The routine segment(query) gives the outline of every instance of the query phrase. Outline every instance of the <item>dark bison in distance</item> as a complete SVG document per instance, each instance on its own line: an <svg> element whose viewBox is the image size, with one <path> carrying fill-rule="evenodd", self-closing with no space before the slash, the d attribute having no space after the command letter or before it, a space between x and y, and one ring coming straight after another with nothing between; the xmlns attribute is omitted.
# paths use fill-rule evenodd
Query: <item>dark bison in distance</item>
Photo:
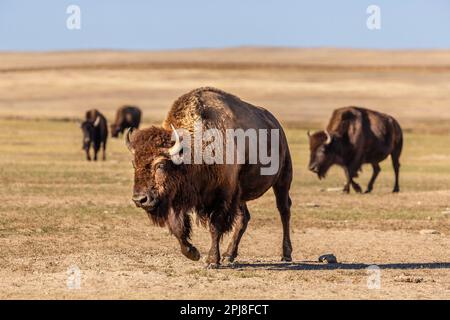
<svg viewBox="0 0 450 320"><path fill-rule="evenodd" d="M223 256L223 261L233 262L238 254L238 245L250 219L247 201L259 198L271 187L274 192L283 227L282 260L291 261L292 250L289 225L291 201L289 194L292 177L292 169L291 158L286 138L281 126L274 116L265 109L246 103L235 96L214 88L200 88L183 95L175 101L162 126L127 132L126 139L127 146L134 155L135 178L133 200L137 206L145 210L153 222L160 226L167 225L170 231L178 240L183 254L190 259L199 261L200 253L190 242L191 228L190 212L194 211L202 224L208 226L211 236L211 246L206 261L208 267L217 267L220 262L219 244L224 234L235 228L229 245ZM279 146L278 150L279 164L277 172L272 175L261 175L260 170L263 164L236 164L175 164L170 156L182 152L179 136L175 129L176 143L172 141L173 127L178 129L182 128L192 132L194 125L199 119L203 128L216 128L223 133L228 128L257 129L279 129ZM248 146L245 152L248 158Z"/></svg>
<svg viewBox="0 0 450 320"><path fill-rule="evenodd" d="M136 107L132 106L123 106L118 109L116 115L115 122L111 126L111 133L112 137L117 138L121 134L128 128L139 128L142 113L140 109Z"/></svg>
<svg viewBox="0 0 450 320"><path fill-rule="evenodd" d="M91 162L90 149L92 144L94 151L94 161L97 161L97 155L101 147L103 152L102 156L102 160L106 160L106 153L105 155L108 133L107 120L98 110L93 109L86 112L86 120L81 124L81 128L83 133L83 148L86 153L87 160Z"/></svg>
<svg viewBox="0 0 450 320"><path fill-rule="evenodd" d="M356 192L362 192L361 188L353 179L357 176L363 164L371 164L373 168L373 173L365 193L371 192L376 179L381 169L378 163L385 160L390 154L395 174L395 184L393 192L399 192L399 170L400 166L399 159L402 151L403 139L402 130L398 122L391 116L374 111L358 107L345 107L334 111L326 130L317 132L312 135L308 133L310 145L310 158L309 169L317 174L319 178L323 178L334 163L344 168L347 180L343 192L350 192L350 183Z"/></svg>

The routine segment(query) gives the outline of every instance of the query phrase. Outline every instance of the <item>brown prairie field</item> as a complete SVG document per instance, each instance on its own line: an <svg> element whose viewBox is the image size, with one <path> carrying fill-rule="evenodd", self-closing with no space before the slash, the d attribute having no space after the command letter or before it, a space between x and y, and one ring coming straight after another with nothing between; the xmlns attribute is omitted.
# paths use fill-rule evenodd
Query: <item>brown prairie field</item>
<svg viewBox="0 0 450 320"><path fill-rule="evenodd" d="M321 49L238 48L234 49L157 52L0 53L0 258L0 298L67 299L99 298L224 299L371 299L450 298L450 51L368 51ZM293 263L280 263L281 223L271 191L249 205L252 218L240 246L240 254L235 265L207 271L202 263L188 260L181 254L176 240L167 230L152 225L144 212L131 203L133 172L130 155L121 139L109 139L106 162L88 163L81 149L81 133L78 122L88 108L99 108L111 122L116 109L126 103L139 105L144 112L144 126L160 123L174 100L183 93L200 86L214 86L235 94L248 102L265 107L278 117L286 129L294 164L292 220ZM393 172L389 158L382 163L382 171L371 195L341 194L344 176L340 168L333 168L326 179L320 181L306 169L309 156L306 131L324 128L333 109L347 105L357 105L389 113L398 119L405 131L405 145L401 161L401 193L392 195ZM193 242L205 257L209 248L209 231L195 226ZM67 286L67 269L76 265L81 271L80 288L72 289ZM369 264L380 267L380 288L371 288ZM340 263L327 265L317 262L319 255L334 253ZM357 180L366 186L371 172L368 166Z"/></svg>

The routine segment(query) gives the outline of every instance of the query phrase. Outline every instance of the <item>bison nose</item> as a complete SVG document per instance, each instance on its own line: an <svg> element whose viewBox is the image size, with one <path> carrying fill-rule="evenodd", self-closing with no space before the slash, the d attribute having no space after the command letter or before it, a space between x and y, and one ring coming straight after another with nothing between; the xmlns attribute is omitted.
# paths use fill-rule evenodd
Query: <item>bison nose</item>
<svg viewBox="0 0 450 320"><path fill-rule="evenodd" d="M138 208L139 207L146 209L156 209L159 205L160 201L156 194L152 193L148 194L142 193L144 194L135 194L132 199Z"/></svg>
<svg viewBox="0 0 450 320"><path fill-rule="evenodd" d="M137 195L133 195L132 201L133 200L137 207L141 207L148 203L148 196L143 194L139 194Z"/></svg>

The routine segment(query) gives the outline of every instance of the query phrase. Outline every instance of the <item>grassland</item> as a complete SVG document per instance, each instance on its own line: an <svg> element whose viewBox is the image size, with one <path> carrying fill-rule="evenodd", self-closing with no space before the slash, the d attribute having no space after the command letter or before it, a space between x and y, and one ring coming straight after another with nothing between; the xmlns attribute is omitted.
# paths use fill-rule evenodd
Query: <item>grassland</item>
<svg viewBox="0 0 450 320"><path fill-rule="evenodd" d="M251 49L221 51L156 53L98 53L0 54L0 256L0 297L7 298L296 298L450 298L450 216L444 213L450 208L450 81L448 53L436 52L372 52ZM235 268L204 270L202 264L188 261L180 254L175 240L166 230L152 226L145 214L133 206L130 200L133 173L128 152L121 140L110 140L106 162L87 163L81 150L81 133L77 121L88 107L98 107L111 121L115 108L124 103L135 103L144 110L145 125L159 123L175 97L193 88L207 85L216 86L236 94L248 101L268 108L279 118L286 128L294 163L292 229L295 261L291 264L278 263L281 240L281 227L271 191L249 205L253 217L241 246L241 256ZM393 175L390 161L384 161L373 195L344 195L337 191L343 185L343 172L333 167L326 180L320 181L307 170L308 151L306 129L322 129L332 109L344 105L361 105L394 114L405 128L405 146L401 161L401 194L392 195ZM368 290L366 265L377 264L382 268L382 285L380 290ZM68 290L66 269L76 264L82 270L82 284L79 290ZM210 236L206 230L196 228L193 240L205 256ZM320 254L333 252L341 263L337 267L315 263ZM367 166L358 180L366 185L371 173ZM438 234L420 234L421 229L434 229Z"/></svg>

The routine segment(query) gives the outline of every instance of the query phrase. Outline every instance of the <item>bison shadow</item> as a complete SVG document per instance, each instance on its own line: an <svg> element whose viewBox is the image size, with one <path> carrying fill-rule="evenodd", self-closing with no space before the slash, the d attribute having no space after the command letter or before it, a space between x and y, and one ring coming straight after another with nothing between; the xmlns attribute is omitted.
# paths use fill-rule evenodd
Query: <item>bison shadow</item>
<svg viewBox="0 0 450 320"><path fill-rule="evenodd" d="M446 269L450 269L450 262L417 263L398 263L376 264L354 263L346 263L322 264L315 261L305 261L303 262L281 262L267 263L269 262L253 263L237 262L231 265L224 265L220 267L223 269L250 269L257 270L259 269L277 271L302 270L362 270L374 265L382 269Z"/></svg>

